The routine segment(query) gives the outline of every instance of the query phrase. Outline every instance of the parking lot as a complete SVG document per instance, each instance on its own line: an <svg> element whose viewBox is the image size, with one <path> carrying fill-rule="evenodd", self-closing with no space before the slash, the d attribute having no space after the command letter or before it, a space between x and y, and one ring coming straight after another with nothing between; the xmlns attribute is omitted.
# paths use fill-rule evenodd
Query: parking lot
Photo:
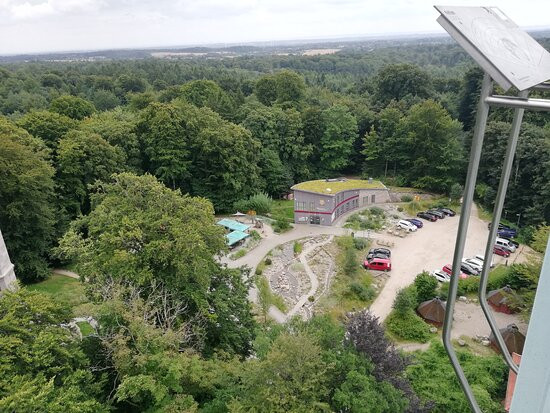
<svg viewBox="0 0 550 413"><path fill-rule="evenodd" d="M383 321L391 311L393 301L398 290L412 283L417 274L424 270L429 271L436 269L441 269L443 265L451 263L457 234L459 219L459 215L432 222L424 221L424 227L404 238L393 237L383 234L379 234L375 237L393 241L395 245L392 249L392 268L391 275L379 295L369 309ZM472 257L477 254L483 254L488 235L487 223L478 218L477 211L474 206L470 218L468 235L465 247L464 257ZM503 263L507 260L494 254L493 260L495 264ZM518 253L514 253L508 259L511 263Z"/></svg>

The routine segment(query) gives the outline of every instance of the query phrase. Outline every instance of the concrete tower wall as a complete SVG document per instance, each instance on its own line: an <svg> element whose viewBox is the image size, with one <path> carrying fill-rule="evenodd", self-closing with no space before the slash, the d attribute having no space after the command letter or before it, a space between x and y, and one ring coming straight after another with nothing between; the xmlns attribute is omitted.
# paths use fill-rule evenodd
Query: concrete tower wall
<svg viewBox="0 0 550 413"><path fill-rule="evenodd" d="M0 232L0 291L6 289L15 284L16 279L14 270L14 266L11 262L9 256L1 231Z"/></svg>

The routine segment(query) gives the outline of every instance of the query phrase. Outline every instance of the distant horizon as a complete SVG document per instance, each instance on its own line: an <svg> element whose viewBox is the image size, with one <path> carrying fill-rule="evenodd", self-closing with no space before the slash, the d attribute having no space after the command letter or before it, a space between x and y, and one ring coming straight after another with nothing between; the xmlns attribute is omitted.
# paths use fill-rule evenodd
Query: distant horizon
<svg viewBox="0 0 550 413"><path fill-rule="evenodd" d="M347 42L351 42L363 40L377 40L434 37L450 38L447 32L442 29L431 31L403 32L364 34L347 34L318 37L286 38L266 40L258 40L235 42L223 42L217 41L204 43L170 44L145 46L127 47L118 47L89 49L51 50L28 52L6 53L0 53L0 57L37 56L45 55L62 54L94 53L112 51L169 50L174 50L201 47L208 48L226 48L238 46L256 46L267 47L299 45L318 42L323 43L329 43L338 41ZM548 26L541 26L523 27L521 29L529 32L550 31L550 25Z"/></svg>
<svg viewBox="0 0 550 413"><path fill-rule="evenodd" d="M204 46L223 44L245 44L296 41L306 42L315 39L329 39L430 35L444 32L436 20L439 14L430 0L391 0L387 2L366 2L362 0L240 0L203 0L199 2L164 0L53 0L0 0L0 38L9 40L0 43L0 55L8 56L111 50L126 50ZM521 28L545 28L549 27L550 3L546 0L526 0L520 3L509 0L500 0L497 7ZM460 0L461 6L479 6L478 0Z"/></svg>

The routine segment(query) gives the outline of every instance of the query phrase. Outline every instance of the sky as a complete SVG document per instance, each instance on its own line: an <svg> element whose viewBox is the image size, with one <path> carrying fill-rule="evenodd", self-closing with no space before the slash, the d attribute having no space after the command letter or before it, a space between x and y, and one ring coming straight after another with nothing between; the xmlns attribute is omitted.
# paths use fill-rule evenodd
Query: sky
<svg viewBox="0 0 550 413"><path fill-rule="evenodd" d="M433 7L433 0L193 0L0 0L0 54L13 54L58 51L71 51L176 46L219 43L240 43L260 41L327 38L370 35L424 33L444 32L436 22L438 14ZM497 6L521 27L550 27L550 0L499 0L487 5ZM460 6L477 6L485 4L467 0L441 4Z"/></svg>

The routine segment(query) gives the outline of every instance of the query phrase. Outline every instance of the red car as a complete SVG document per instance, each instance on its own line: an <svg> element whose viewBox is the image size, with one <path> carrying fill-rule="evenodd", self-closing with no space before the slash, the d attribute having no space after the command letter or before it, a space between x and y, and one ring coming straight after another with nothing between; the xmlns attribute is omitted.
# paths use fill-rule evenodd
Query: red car
<svg viewBox="0 0 550 413"><path fill-rule="evenodd" d="M446 264L441 270L451 276L452 274L452 268L451 264ZM460 279L464 279L468 278L468 275L461 272L459 273L459 277Z"/></svg>
<svg viewBox="0 0 550 413"><path fill-rule="evenodd" d="M499 246L495 245L493 249L493 252L498 255L501 256L508 258L510 255L510 251L507 250Z"/></svg>
<svg viewBox="0 0 550 413"><path fill-rule="evenodd" d="M365 260L363 265L365 269L375 270L380 271L391 271L391 260L388 258L374 258L370 260Z"/></svg>

